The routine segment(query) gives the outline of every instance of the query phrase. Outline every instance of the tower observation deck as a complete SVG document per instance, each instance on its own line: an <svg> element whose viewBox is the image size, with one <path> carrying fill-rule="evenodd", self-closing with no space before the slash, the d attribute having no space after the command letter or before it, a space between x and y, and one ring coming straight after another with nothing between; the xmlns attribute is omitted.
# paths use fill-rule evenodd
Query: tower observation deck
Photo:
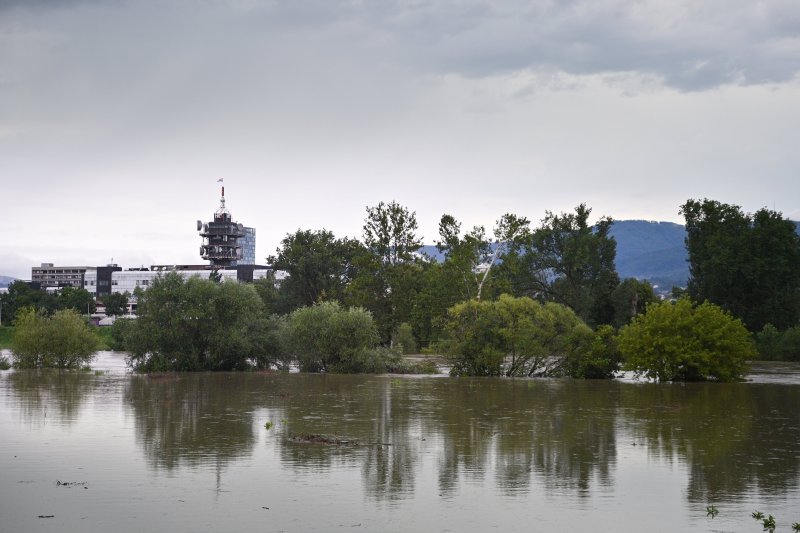
<svg viewBox="0 0 800 533"><path fill-rule="evenodd" d="M199 249L202 259L209 261L213 268L230 266L242 258L242 248L239 240L245 237L244 225L232 221L231 215L225 206L224 186L222 186L221 192L220 207L215 211L213 222L204 223L198 219L197 224L197 229L204 242Z"/></svg>

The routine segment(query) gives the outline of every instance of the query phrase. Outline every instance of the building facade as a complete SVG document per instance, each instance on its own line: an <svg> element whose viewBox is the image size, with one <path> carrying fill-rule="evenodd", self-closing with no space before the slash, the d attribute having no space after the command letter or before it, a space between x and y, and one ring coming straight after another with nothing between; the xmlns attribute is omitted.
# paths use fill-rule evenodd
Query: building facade
<svg viewBox="0 0 800 533"><path fill-rule="evenodd" d="M84 266L56 266L52 263L41 263L41 267L32 267L31 276L31 281L38 284L42 289L62 287L72 287L79 288L84 286L84 274L92 267Z"/></svg>
<svg viewBox="0 0 800 533"><path fill-rule="evenodd" d="M255 228L249 227L244 227L244 236L240 239L242 256L241 260L234 263L234 265L256 265L256 232Z"/></svg>

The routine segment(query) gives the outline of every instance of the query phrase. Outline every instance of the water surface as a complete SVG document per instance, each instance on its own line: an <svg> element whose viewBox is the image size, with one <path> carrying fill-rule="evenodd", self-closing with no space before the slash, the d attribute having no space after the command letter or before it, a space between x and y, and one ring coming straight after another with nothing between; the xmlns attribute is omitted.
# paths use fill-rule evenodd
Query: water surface
<svg viewBox="0 0 800 533"><path fill-rule="evenodd" d="M33 531L457 531L761 531L749 515L755 508L777 516L781 532L800 519L800 375L798 366L754 368L751 382L736 384L659 384L618 381L533 380L239 373L141 376L126 374L121 354L104 353L95 366L109 370L107 374L11 371L0 373L0 532ZM345 445L306 444L295 437L322 433L351 442ZM721 511L713 521L705 515L710 503Z"/></svg>

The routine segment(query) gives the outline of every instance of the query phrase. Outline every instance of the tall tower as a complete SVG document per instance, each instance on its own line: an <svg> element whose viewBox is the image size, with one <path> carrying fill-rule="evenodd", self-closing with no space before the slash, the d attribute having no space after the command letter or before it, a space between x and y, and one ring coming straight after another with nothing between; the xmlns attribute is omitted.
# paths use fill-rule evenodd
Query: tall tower
<svg viewBox="0 0 800 533"><path fill-rule="evenodd" d="M242 258L242 249L239 240L244 237L244 229L243 225L232 221L231 213L225 208L224 185L221 190L220 206L215 213L213 222L203 223L197 220L197 229L203 239L203 243L200 248L200 254L203 259L210 261L213 269L230 266Z"/></svg>

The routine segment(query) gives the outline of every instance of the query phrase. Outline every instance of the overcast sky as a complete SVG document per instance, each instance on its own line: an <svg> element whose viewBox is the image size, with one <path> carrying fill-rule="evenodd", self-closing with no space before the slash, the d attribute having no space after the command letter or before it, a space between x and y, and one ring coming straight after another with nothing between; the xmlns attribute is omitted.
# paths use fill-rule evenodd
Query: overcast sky
<svg viewBox="0 0 800 533"><path fill-rule="evenodd" d="M99 265L114 261L124 267L171 263L200 263L196 219L208 220L219 203L218 178L223 178L233 218L257 229L257 258L263 260L289 231L327 228L339 236L360 237L366 206L395 199L416 212L424 242L433 243L441 214L450 213L466 226L491 225L506 211L526 216L537 224L547 211L564 212L585 201L597 216L681 222L677 208L688 198L711 198L753 210L766 206L800 219L800 4L797 0L377 1L198 0L194 1L0 0L0 273L29 279L31 267L40 263Z"/></svg>

